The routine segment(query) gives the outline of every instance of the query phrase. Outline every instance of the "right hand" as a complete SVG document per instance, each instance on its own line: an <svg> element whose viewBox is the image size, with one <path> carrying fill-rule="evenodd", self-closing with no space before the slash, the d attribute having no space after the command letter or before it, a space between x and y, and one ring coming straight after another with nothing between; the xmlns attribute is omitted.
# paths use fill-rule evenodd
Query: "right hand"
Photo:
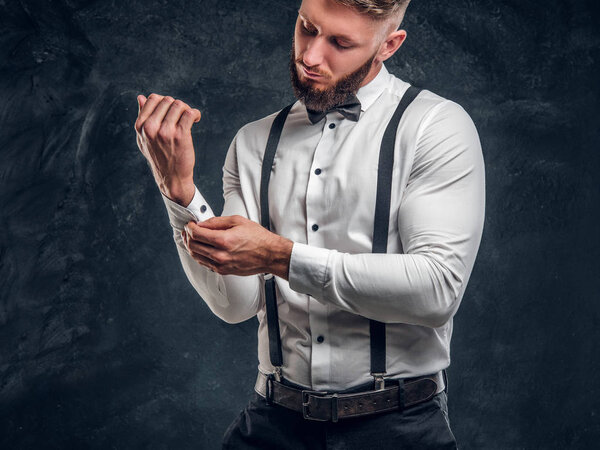
<svg viewBox="0 0 600 450"><path fill-rule="evenodd" d="M172 200L184 206L190 203L194 195L193 170L195 159L191 129L192 125L200 120L201 114L199 110L190 107L182 101L152 93L147 98L139 94L137 98L139 108L138 117L135 123L136 138L139 149L148 161L157 184L162 193Z"/></svg>

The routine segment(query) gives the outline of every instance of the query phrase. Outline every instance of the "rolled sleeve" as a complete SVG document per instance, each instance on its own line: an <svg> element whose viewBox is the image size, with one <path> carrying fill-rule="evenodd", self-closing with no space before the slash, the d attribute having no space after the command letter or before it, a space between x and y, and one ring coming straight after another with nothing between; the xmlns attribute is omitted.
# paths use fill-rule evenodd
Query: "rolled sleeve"
<svg viewBox="0 0 600 450"><path fill-rule="evenodd" d="M176 230L181 231L189 221L195 221L199 222L207 220L212 217L214 217L214 213L204 198L195 186L195 193L193 199L187 207L182 206L171 200L162 193L162 197L166 207L171 226Z"/></svg>

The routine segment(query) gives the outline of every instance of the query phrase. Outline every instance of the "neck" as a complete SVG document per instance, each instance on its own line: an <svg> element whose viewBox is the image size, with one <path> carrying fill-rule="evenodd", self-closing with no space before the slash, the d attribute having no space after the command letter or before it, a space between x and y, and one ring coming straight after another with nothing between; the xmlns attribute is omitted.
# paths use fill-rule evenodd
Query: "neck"
<svg viewBox="0 0 600 450"><path fill-rule="evenodd" d="M360 87L363 87L374 79L382 68L382 61L374 61L372 66L367 75L364 79L360 85Z"/></svg>

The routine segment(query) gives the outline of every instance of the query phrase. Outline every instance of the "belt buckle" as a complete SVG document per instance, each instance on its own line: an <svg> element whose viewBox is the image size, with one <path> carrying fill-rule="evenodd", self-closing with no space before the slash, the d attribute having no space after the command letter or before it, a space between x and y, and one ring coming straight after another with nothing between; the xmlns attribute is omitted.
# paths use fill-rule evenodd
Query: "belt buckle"
<svg viewBox="0 0 600 450"><path fill-rule="evenodd" d="M331 394L324 392L315 391L309 390L302 390L302 411L304 419L322 422L326 422L330 420L333 422L338 422L338 411L337 406L338 394L336 393ZM311 415L310 406L310 396L329 399L331 402L331 419L318 417Z"/></svg>

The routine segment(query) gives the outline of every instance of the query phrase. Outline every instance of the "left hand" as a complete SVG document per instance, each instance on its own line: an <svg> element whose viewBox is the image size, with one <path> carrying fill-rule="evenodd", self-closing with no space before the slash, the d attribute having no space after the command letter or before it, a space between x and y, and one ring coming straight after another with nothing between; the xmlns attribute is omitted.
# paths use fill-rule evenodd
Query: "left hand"
<svg viewBox="0 0 600 450"><path fill-rule="evenodd" d="M293 242L267 230L259 224L241 216L226 216L224 217L214 217L203 222L188 222L182 234L185 245L190 255L200 264L222 275L230 274L246 276L262 273L270 273L288 280L289 264Z"/></svg>

